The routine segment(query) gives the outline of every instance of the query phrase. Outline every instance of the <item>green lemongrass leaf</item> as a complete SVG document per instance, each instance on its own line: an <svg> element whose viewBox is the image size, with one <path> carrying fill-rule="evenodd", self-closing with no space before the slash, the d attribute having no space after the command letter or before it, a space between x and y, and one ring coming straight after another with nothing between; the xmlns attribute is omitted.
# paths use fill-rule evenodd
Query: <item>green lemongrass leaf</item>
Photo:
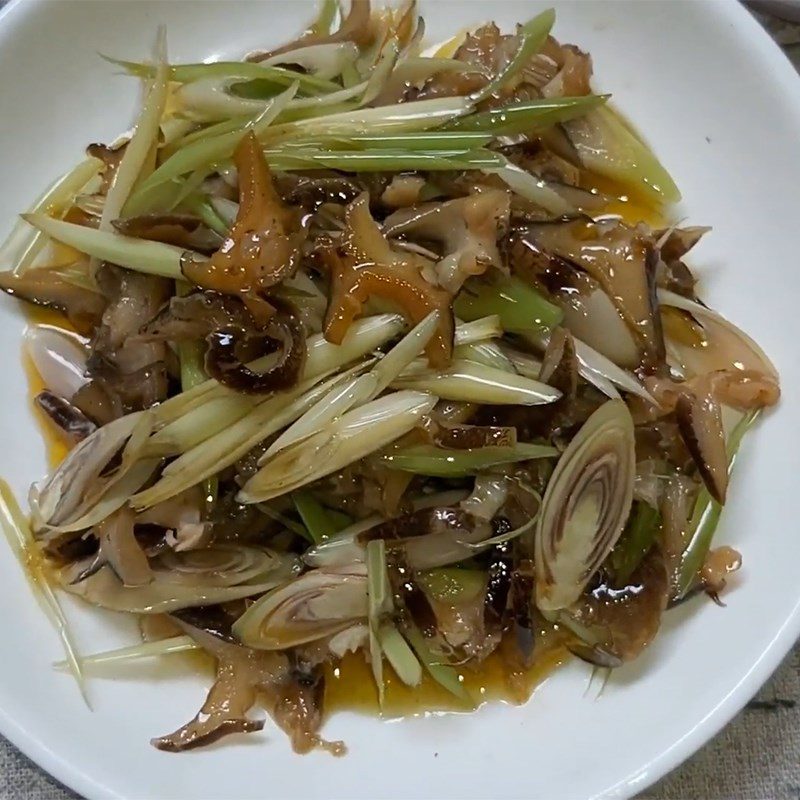
<svg viewBox="0 0 800 800"><path fill-rule="evenodd" d="M421 587L435 600L454 605L468 602L477 598L486 589L486 574L483 570L452 567L445 567L417 572L416 578Z"/></svg>
<svg viewBox="0 0 800 800"><path fill-rule="evenodd" d="M681 558L678 574L675 599L684 598L695 583L707 556L722 513L722 506L709 495L704 485L698 495L687 529L690 533L689 542ZM741 418L732 431L726 444L729 456L728 475L732 473L743 437L747 431L751 428L758 416L758 410L750 411Z"/></svg>
<svg viewBox="0 0 800 800"><path fill-rule="evenodd" d="M383 135L360 135L350 136L322 135L306 139L299 138L286 143L294 147L304 147L313 149L326 148L334 150L393 150L400 152L421 150L426 151L448 150L465 152L488 145L493 139L493 135L476 132L458 132L424 131L419 133L387 133Z"/></svg>
<svg viewBox="0 0 800 800"><path fill-rule="evenodd" d="M297 90L297 83L294 83L284 92L273 99L259 116L249 121L240 129L236 129L213 137L199 139L180 149L156 169L137 189L134 198L161 184L186 174L218 163L231 157L236 147L243 137L251 130L257 137L263 134L294 96Z"/></svg>
<svg viewBox="0 0 800 800"><path fill-rule="evenodd" d="M311 540L308 530L305 526L287 517L283 514L273 508L267 503L255 504L259 510L271 519L279 523L296 535L310 542Z"/></svg>
<svg viewBox="0 0 800 800"><path fill-rule="evenodd" d="M537 405L554 402L562 395L558 390L543 383L479 363L467 361L454 361L447 367L437 370L429 370L425 361L417 361L392 383L393 387L432 392L442 399L487 404Z"/></svg>
<svg viewBox="0 0 800 800"><path fill-rule="evenodd" d="M110 231L103 231L55 219L39 213L21 215L24 220L57 241L70 246L92 257L114 263L142 273L157 275L180 281L183 277L180 264L185 251L180 248L159 242L135 238ZM195 254L199 258L203 258L199 254Z"/></svg>
<svg viewBox="0 0 800 800"><path fill-rule="evenodd" d="M336 535L337 529L324 506L319 503L310 492L295 492L292 496L293 503L300 518L308 533L308 537L313 544L318 544Z"/></svg>
<svg viewBox="0 0 800 800"><path fill-rule="evenodd" d="M76 651L63 610L48 580L43 559L30 527L21 510L12 491L6 482L0 478L0 523L10 548L19 562L25 576L38 603L57 632L66 656L66 662L77 683L84 701L90 706L84 682L81 660Z"/></svg>
<svg viewBox="0 0 800 800"><path fill-rule="evenodd" d="M166 104L169 90L165 27L160 26L156 48L157 54L157 63L152 81L143 104L141 113L133 133L129 139L106 196L99 226L100 231L111 230L112 221L128 213L125 207L135 185L143 178L147 177L144 171L153 150L157 145L160 132L160 124Z"/></svg>
<svg viewBox="0 0 800 800"><path fill-rule="evenodd" d="M403 684L413 687L417 686L421 683L423 674L421 666L412 649L394 624L388 622L381 625L377 634L377 640L387 660L397 676Z"/></svg>
<svg viewBox="0 0 800 800"><path fill-rule="evenodd" d="M52 184L42 196L33 204L28 213L46 215L52 217L61 217L69 209L75 198L93 178L98 175L103 166L102 161L91 156L80 163ZM11 264L13 273L19 275L31 266L47 244L46 234L38 229L33 229L22 219L18 219L9 235L0 248L0 263Z"/></svg>
<svg viewBox="0 0 800 800"><path fill-rule="evenodd" d="M169 65L169 81L184 84L211 78L239 78L243 80L268 80L285 88L298 81L304 90L330 92L341 88L337 83L312 75L286 68L273 66L264 66L258 62L235 61L228 62L193 63ZM152 78L156 68L152 65L117 59L100 54L103 59L123 69L131 75L147 78Z"/></svg>
<svg viewBox="0 0 800 800"><path fill-rule="evenodd" d="M680 191L669 174L650 149L609 106L603 106L565 124L566 131L584 167L588 170L617 182L637 196L660 204L677 202L681 197Z"/></svg>
<svg viewBox="0 0 800 800"><path fill-rule="evenodd" d="M608 101L609 95L587 95L574 97L544 98L518 103L468 115L448 123L442 127L442 131L479 132L487 132L494 136L504 136L529 133L575 118Z"/></svg>
<svg viewBox="0 0 800 800"><path fill-rule="evenodd" d="M624 587L631 576L641 563L657 539L661 520L658 510L644 502L635 502L632 512L625 529L609 557L610 563L614 573L615 586Z"/></svg>
<svg viewBox="0 0 800 800"><path fill-rule="evenodd" d="M541 458L554 457L560 455L557 449L549 446L521 443L511 447L492 446L480 448L460 450L440 448L433 445L417 445L392 452L381 457L382 462L391 468L422 475L451 478L472 475L499 465Z"/></svg>
<svg viewBox="0 0 800 800"><path fill-rule="evenodd" d="M521 27L519 33L520 45L516 53L504 68L484 87L472 95L471 99L477 103L486 99L499 90L515 75L526 66L532 57L537 54L544 44L555 21L555 12L552 8L541 13Z"/></svg>
<svg viewBox="0 0 800 800"><path fill-rule="evenodd" d="M386 564L385 541L377 540L368 543L366 550L367 584L369 641L371 667L378 692L379 703L382 707L384 701L385 687L383 677L382 652L379 637L379 633L382 617L390 607L391 595Z"/></svg>
<svg viewBox="0 0 800 800"><path fill-rule="evenodd" d="M496 175L518 195L534 203L554 215L561 216L576 211L563 197L547 185L545 180L518 167L500 155L502 163L500 166L482 168L488 173Z"/></svg>
<svg viewBox="0 0 800 800"><path fill-rule="evenodd" d="M199 645L188 635L180 635L160 640L141 643L82 657L82 665L86 671L109 666L115 666L154 657L191 651L200 649ZM53 664L54 670L65 671L69 668L68 661L60 661Z"/></svg>
<svg viewBox="0 0 800 800"><path fill-rule="evenodd" d="M464 320L473 320L490 315L497 315L504 330L510 333L533 334L539 336L545 336L563 320L563 313L560 308L546 300L538 291L516 276L498 278L491 282L481 279L473 279L467 282L457 297L454 306L455 313Z"/></svg>
<svg viewBox="0 0 800 800"><path fill-rule="evenodd" d="M284 171L292 171L325 168L352 172L375 171L409 171L413 170L444 171L471 169L497 169L501 158L498 154L479 148L472 150L438 150L424 151L420 150L396 151L388 149L357 152L329 151L307 148L265 150L265 157L272 168Z"/></svg>
<svg viewBox="0 0 800 800"><path fill-rule="evenodd" d="M453 667L441 663L435 655L431 652L423 635L414 625L410 624L405 631L405 636L419 659L433 679L457 698L470 706L474 706L475 702L464 685L462 676Z"/></svg>

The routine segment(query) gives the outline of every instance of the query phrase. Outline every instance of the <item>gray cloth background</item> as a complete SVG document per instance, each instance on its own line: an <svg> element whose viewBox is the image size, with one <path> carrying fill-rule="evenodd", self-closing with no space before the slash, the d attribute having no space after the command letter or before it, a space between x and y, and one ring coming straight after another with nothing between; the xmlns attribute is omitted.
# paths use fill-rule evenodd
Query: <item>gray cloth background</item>
<svg viewBox="0 0 800 800"><path fill-rule="evenodd" d="M798 645L767 684L733 722L689 760L639 796L638 800L800 800L800 645ZM0 737L0 800L23 798L27 800L75 800L77 796L50 777ZM787 24L767 14L756 14L800 70L800 25Z"/></svg>

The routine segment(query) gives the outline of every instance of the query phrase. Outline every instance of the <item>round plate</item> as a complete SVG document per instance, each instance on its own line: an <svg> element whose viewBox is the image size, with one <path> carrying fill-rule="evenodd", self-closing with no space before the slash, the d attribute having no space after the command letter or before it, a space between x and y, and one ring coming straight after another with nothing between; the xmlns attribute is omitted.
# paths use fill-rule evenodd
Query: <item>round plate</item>
<svg viewBox="0 0 800 800"><path fill-rule="evenodd" d="M744 552L744 568L721 608L699 597L671 612L656 643L639 661L614 673L600 697L584 665L572 663L543 685L524 708L490 704L474 714L416 718L390 724L352 714L335 715L325 726L327 737L346 739L351 752L340 760L323 753L294 756L285 737L268 721L264 732L179 756L156 751L147 741L189 720L202 702L207 681L169 665L135 665L118 677L90 680L91 714L84 705L71 678L50 669L60 648L8 549L0 546L0 598L4 657L0 662L0 731L47 771L88 797L346 797L350 798L619 797L635 794L684 759L723 726L756 691L792 645L800 629L798 445L800 374L796 243L800 204L800 81L778 50L738 3L557 3L556 35L593 53L597 87L613 93L618 105L643 132L682 188L685 200L677 215L715 228L692 255L708 301L747 329L774 359L782 374L784 401L744 444L719 538ZM171 59L183 61L231 56L289 38L313 16L313 8L297 2L57 2L15 3L5 9L0 26L0 187L0 219L4 228L58 174L77 162L86 143L112 139L130 123L139 87L98 58L97 52L137 59L150 52L157 24L167 23ZM19 351L23 319L12 300L0 306L0 373L5 387L0 432L2 471L20 493L45 469L41 439L30 414ZM538 2L434 2L422 5L434 42L490 15L507 29L540 10ZM134 641L130 621L69 604L82 652L99 651Z"/></svg>

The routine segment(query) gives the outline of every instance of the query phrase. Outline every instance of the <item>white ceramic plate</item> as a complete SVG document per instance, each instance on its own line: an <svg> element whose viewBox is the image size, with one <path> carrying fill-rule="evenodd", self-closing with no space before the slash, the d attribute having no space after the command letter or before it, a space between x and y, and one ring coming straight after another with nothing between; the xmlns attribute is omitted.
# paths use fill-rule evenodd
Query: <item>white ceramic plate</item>
<svg viewBox="0 0 800 800"><path fill-rule="evenodd" d="M585 693L589 670L576 663L556 674L523 709L493 704L473 715L416 719L390 724L350 714L331 718L325 734L348 741L351 754L340 760L319 752L302 758L292 754L284 736L268 723L264 733L177 757L150 748L149 737L172 730L195 713L204 695L205 680L168 669L144 674L140 667L115 680L92 680L93 714L84 707L70 678L52 671L49 664L61 657L56 638L34 603L12 555L0 546L0 606L3 610L0 670L0 730L43 768L88 797L320 797L555 798L626 797L639 792L698 748L736 713L774 669L800 632L798 437L800 377L796 230L800 214L800 80L746 11L733 2L558 3L557 35L592 52L597 81L644 132L685 193L681 215L715 228L693 255L710 302L744 326L765 348L781 370L785 401L744 446L719 539L742 549L746 565L723 610L699 598L672 612L657 643L637 663L616 672L600 698ZM170 53L175 61L230 56L290 37L312 14L299 2L59 2L14 3L3 11L0 28L0 226L5 227L53 177L75 163L87 142L109 140L130 123L137 87L96 58L97 51L134 59L149 51L157 23L168 25ZM20 493L44 470L43 447L28 408L18 349L23 321L12 301L0 304L2 399L0 468ZM424 8L433 39L490 16L506 27L534 15L540 2L436 2ZM133 641L127 621L70 606L83 651L96 651Z"/></svg>

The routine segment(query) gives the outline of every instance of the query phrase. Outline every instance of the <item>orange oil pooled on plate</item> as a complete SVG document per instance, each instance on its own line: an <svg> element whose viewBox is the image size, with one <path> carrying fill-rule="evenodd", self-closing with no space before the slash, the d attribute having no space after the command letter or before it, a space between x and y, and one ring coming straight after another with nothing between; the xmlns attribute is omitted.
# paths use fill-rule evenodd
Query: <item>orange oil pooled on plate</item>
<svg viewBox="0 0 800 800"><path fill-rule="evenodd" d="M326 715L345 710L352 710L394 718L430 712L465 712L473 710L437 683L424 671L422 683L415 687L408 687L398 679L388 664L384 663L384 678L385 694L383 708L379 708L377 689L370 666L363 653L349 653L337 664L327 666L324 703ZM538 685L569 657L559 634L551 629L539 632L537 643L538 654L530 668L524 669L513 666L512 649L515 645L509 637L475 669L462 668L458 670L464 685L477 706L491 700L500 700L514 704L525 703Z"/></svg>

